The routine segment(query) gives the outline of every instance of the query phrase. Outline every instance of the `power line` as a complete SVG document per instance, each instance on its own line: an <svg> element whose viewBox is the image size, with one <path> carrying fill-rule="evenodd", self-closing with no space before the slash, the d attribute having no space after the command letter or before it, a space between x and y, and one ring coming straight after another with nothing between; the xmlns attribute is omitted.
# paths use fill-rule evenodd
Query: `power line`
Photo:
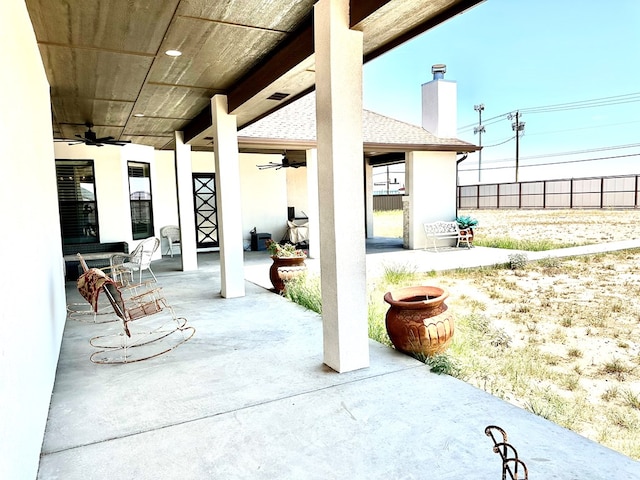
<svg viewBox="0 0 640 480"><path fill-rule="evenodd" d="M605 127L611 127L632 124L636 123L640 123L640 120L632 120L634 121L620 122L616 123L595 125L584 127L574 128L570 129L556 130L544 132L533 133L529 133L528 136L533 136L555 134L576 131L592 129L597 128L599 129Z"/></svg>
<svg viewBox="0 0 640 480"><path fill-rule="evenodd" d="M524 108L519 110L528 113L542 113L552 111L559 111L604 106L615 105L640 101L640 92L627 94L581 101L562 103L536 107Z"/></svg>
<svg viewBox="0 0 640 480"><path fill-rule="evenodd" d="M640 153L622 155L602 157L587 159L572 160L568 161L550 162L545 162L533 164L521 165L520 168L531 167L547 166L554 165L563 165L596 161L625 158L635 157L639 157ZM483 170L491 170L512 169L514 166L497 166L495 167L489 167ZM470 171L475 171L475 168L471 169L460 169L459 172Z"/></svg>
<svg viewBox="0 0 640 480"><path fill-rule="evenodd" d="M557 157L572 155L585 154L606 151L640 147L640 143L636 143L632 144L629 144L610 146L579 150L543 154L527 156L522 157L523 160L528 160L540 158ZM504 158L491 160L487 163L492 163L509 162L513 160L512 156ZM510 139L516 138L514 136Z"/></svg>
<svg viewBox="0 0 640 480"><path fill-rule="evenodd" d="M517 109L522 113L540 113L555 112L579 109L623 104L636 102L640 101L640 92L636 92L626 94L579 101L545 105L541 106L523 108ZM486 120L485 125L492 121L499 121L514 111L506 112ZM458 131L461 133L475 126L475 124L470 124L459 128Z"/></svg>
<svg viewBox="0 0 640 480"><path fill-rule="evenodd" d="M486 126L491 124L496 123L501 120L505 119L509 112L506 112L506 113L487 119L482 123ZM478 125L474 123L463 127L458 128L458 132L465 130L471 130L477 126Z"/></svg>
<svg viewBox="0 0 640 480"><path fill-rule="evenodd" d="M489 148L499 146L507 143L515 139L517 137L513 136L512 136L501 142L491 145L484 146L483 148Z"/></svg>

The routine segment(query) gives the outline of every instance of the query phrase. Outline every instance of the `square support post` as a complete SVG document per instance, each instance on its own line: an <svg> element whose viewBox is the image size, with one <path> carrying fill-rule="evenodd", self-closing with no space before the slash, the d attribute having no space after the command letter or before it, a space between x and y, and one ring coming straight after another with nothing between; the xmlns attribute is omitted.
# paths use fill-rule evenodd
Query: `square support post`
<svg viewBox="0 0 640 480"><path fill-rule="evenodd" d="M240 183L238 142L236 116L228 114L228 106L227 97L223 95L215 95L211 100L213 139L214 137L216 194L218 221L218 234L220 246L221 295L226 298L243 297L245 293L244 266Z"/></svg>
<svg viewBox="0 0 640 480"><path fill-rule="evenodd" d="M317 125L321 284L322 288L324 363L339 373L369 367L369 350L366 285L362 119L362 74L363 40L362 32L349 30L349 0L321 0L314 6L314 20L316 67L316 104Z"/></svg>
<svg viewBox="0 0 640 480"><path fill-rule="evenodd" d="M320 258L319 222L318 191L318 174L317 149L309 149L305 153L307 168L307 190L308 194L307 207L307 211L309 219L309 250L308 254L309 258Z"/></svg>
<svg viewBox="0 0 640 480"><path fill-rule="evenodd" d="M182 131L175 131L175 162L176 188L180 234L181 265L183 271L198 270L197 255L197 244L195 232L193 189L191 153L191 149L190 145L184 143L184 136Z"/></svg>

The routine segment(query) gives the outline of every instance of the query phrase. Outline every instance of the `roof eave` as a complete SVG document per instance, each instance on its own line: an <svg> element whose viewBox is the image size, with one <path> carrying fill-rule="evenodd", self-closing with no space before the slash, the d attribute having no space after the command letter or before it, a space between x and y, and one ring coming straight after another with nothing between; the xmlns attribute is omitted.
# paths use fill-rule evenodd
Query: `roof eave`
<svg viewBox="0 0 640 480"><path fill-rule="evenodd" d="M394 143L364 142L363 147L364 152L397 152L420 151L436 151L470 153L471 152L479 151L482 147L464 142L455 142L439 144L404 144ZM244 150L253 149L292 149L300 150L317 148L317 142L314 140L297 140L278 138L270 138L244 137L239 136L238 139L239 148Z"/></svg>

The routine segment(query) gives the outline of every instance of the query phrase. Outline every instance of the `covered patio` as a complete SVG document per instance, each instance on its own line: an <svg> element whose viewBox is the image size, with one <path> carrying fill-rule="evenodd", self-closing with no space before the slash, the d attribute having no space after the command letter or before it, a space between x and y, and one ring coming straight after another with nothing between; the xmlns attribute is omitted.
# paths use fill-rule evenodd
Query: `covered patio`
<svg viewBox="0 0 640 480"><path fill-rule="evenodd" d="M438 478L498 476L499 464L483 431L488 424L504 426L529 466L548 478L566 478L566 458L576 478L610 478L609 472L639 476L634 462L497 400L452 378L432 376L424 365L367 340L362 115L362 64L478 4L482 0L355 0L211 2L179 0L157 1L8 0L0 3L0 35L12 48L4 50L0 83L3 174L0 179L1 220L5 228L0 259L7 272L0 281L3 304L0 320L6 334L0 338L0 471L4 479L156 478ZM54 140L82 142L92 158L116 151L97 174L108 181L100 188L102 224L99 242L133 241L126 162L152 163L163 152L174 160L174 175L159 177L156 192L171 181L178 193L170 204L156 205L155 215L174 209L182 233L180 258L162 260L154 269L167 296L197 330L193 339L170 354L121 369L90 364L88 337L107 326L67 321L65 303L76 300L75 284L65 284ZM322 319L248 281L242 238L238 131L314 89L317 93L318 145L307 164L318 199L317 230L325 309ZM190 192L192 150L212 152L217 186L220 254L197 255ZM421 154L410 160L424 171L434 163L455 176L455 150L432 161ZM89 123L95 138L114 140L104 145L87 135ZM164 54L180 48L181 58ZM108 231L106 219L119 228Z"/></svg>
<svg viewBox="0 0 640 480"><path fill-rule="evenodd" d="M246 297L225 300L219 296L219 254L199 254L199 271L180 272L177 258L154 262L154 270L170 302L198 331L190 341L162 357L123 366L92 365L88 337L118 327L110 323L98 325L70 320L66 324L37 478L44 479L183 478L258 479L460 479L500 479L502 463L484 429L491 424L503 427L534 478L609 480L614 471L617 478L639 478L639 463L453 378L431 373L424 364L370 340L371 367L340 374L322 364L322 318L265 288L269 257L262 252L245 252L244 262ZM440 268L506 260L504 251L479 248L442 253L407 251L376 238L368 245L367 270L372 275L385 262L396 261L429 263ZM81 301L73 282L66 283L68 301ZM310 259L310 269L318 268Z"/></svg>

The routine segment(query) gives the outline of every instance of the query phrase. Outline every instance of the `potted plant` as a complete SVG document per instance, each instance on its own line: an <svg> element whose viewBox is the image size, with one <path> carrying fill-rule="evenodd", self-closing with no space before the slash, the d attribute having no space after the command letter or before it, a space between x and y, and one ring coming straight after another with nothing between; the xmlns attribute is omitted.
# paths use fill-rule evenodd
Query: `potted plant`
<svg viewBox="0 0 640 480"><path fill-rule="evenodd" d="M473 243L474 233L474 229L479 224L478 220L470 216L458 216L456 219L460 232L460 238L466 242L470 245Z"/></svg>
<svg viewBox="0 0 640 480"><path fill-rule="evenodd" d="M267 249L273 261L269 271L270 280L277 292L280 293L284 291L285 287L285 281L289 280L298 276L306 271L306 267L305 260L307 256L306 252L290 243L281 244L269 238L265 243Z"/></svg>

